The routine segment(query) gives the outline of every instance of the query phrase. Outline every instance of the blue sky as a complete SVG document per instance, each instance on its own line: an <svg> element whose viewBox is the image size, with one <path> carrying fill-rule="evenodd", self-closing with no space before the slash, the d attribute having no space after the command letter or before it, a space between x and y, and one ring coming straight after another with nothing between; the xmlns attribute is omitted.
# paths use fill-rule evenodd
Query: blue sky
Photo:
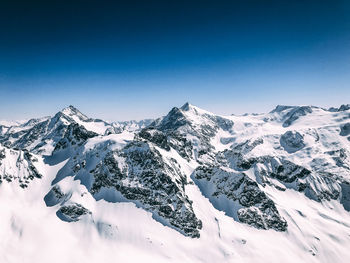
<svg viewBox="0 0 350 263"><path fill-rule="evenodd" d="M74 105L89 116L113 120L139 119L164 115L174 106L180 106L188 101L193 104L211 111L224 114L268 111L278 104L310 104L328 107L350 102L350 31L349 4L343 1L206 1L193 1L129 1L125 3L114 1L38 1L2 1L0 8L0 119L20 119L53 114L67 105Z"/></svg>

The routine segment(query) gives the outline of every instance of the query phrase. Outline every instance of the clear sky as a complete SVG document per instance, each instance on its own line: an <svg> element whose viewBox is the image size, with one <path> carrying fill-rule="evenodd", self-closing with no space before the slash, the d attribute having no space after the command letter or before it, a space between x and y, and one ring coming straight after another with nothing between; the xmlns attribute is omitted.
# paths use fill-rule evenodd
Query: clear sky
<svg viewBox="0 0 350 263"><path fill-rule="evenodd" d="M188 101L197 106L221 114L270 111L277 104L299 105L309 104L327 107L350 103L350 1L295 0L291 1L255 1L251 0L233 1L180 1L73 1L32 1L0 0L0 119L20 119L51 115L71 103L89 116L112 120L140 119L164 115L174 106L180 106Z"/></svg>

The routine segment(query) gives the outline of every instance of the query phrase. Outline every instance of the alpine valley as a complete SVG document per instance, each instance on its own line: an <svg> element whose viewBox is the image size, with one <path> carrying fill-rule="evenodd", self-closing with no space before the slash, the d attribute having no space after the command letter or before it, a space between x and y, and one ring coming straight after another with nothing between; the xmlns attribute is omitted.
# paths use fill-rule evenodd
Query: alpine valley
<svg viewBox="0 0 350 263"><path fill-rule="evenodd" d="M220 116L187 103L180 108L174 107L166 116L153 120L111 122L89 118L73 106L69 106L51 117L0 123L0 262L8 263L29 262L279 262L350 262L350 104L328 109L312 106L278 106L269 113Z"/></svg>

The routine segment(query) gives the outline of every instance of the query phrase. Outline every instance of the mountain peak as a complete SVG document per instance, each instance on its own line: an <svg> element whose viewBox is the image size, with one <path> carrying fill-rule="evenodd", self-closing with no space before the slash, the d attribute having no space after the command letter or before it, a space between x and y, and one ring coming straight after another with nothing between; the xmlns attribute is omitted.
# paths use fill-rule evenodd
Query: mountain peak
<svg viewBox="0 0 350 263"><path fill-rule="evenodd" d="M61 110L62 113L66 113L67 114L79 112L79 110L75 107L72 105L70 105L66 107Z"/></svg>
<svg viewBox="0 0 350 263"><path fill-rule="evenodd" d="M269 113L278 113L286 111L284 110L289 110L304 111L304 110L308 111L312 111L312 109L316 109L319 108L319 107L311 105L299 105L295 106L285 105L278 105Z"/></svg>
<svg viewBox="0 0 350 263"><path fill-rule="evenodd" d="M179 109L186 115L191 114L189 115L195 114L193 115L198 115L207 114L212 115L214 114L210 112L193 105L188 102L187 102Z"/></svg>
<svg viewBox="0 0 350 263"><path fill-rule="evenodd" d="M203 112L206 111L194 105L189 103L190 102L186 102L183 106L180 107L180 110L185 111L192 111L194 110L199 112Z"/></svg>
<svg viewBox="0 0 350 263"><path fill-rule="evenodd" d="M269 113L281 112L287 109L295 108L297 106L282 105L278 105Z"/></svg>
<svg viewBox="0 0 350 263"><path fill-rule="evenodd" d="M192 105L188 102L186 102L180 109L184 111L188 111L195 106Z"/></svg>
<svg viewBox="0 0 350 263"><path fill-rule="evenodd" d="M72 117L77 117L81 120L88 120L89 118L78 110L77 108L72 105L69 105L69 106L61 110L61 114L62 113L67 116Z"/></svg>
<svg viewBox="0 0 350 263"><path fill-rule="evenodd" d="M350 109L350 104L343 104L338 108L332 107L328 109L329 111L334 112L346 111Z"/></svg>

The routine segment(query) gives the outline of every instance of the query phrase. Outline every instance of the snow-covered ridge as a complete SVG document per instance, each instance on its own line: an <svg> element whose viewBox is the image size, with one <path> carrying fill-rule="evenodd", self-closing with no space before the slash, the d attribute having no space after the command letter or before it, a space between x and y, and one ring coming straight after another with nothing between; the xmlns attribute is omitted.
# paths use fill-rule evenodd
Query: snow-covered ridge
<svg viewBox="0 0 350 263"><path fill-rule="evenodd" d="M38 157L26 151L16 150L7 148L0 145L0 184L4 181L15 184L22 188L27 188L31 181L35 179L39 179L43 177L38 171L35 165L38 161Z"/></svg>
<svg viewBox="0 0 350 263"><path fill-rule="evenodd" d="M31 257L43 249L50 251L59 247L65 252L65 261L76 259L92 262L94 257L99 260L136 262L138 254L144 259L149 257L154 261L219 262L255 262L259 261L278 262L308 261L313 262L347 262L350 258L347 248L350 244L350 105L328 109L312 106L278 106L269 113L220 116L187 103L180 107L175 107L160 119L111 123L88 117L71 105L53 116L28 121L10 126L0 125L0 203L6 207L1 218L0 233L10 237L0 244L0 261L19 261L23 256ZM85 258L80 247L72 251L76 239L83 240L82 248L91 243L95 249ZM60 232L49 242L32 242L36 239L46 240L46 234L55 229ZM12 245L32 248L15 254ZM41 222L40 227L35 221L27 223L26 218L35 216ZM121 248L131 251L125 259ZM109 251L105 257L101 251ZM45 257L36 261L45 262ZM24 204L28 209L20 209Z"/></svg>
<svg viewBox="0 0 350 263"><path fill-rule="evenodd" d="M124 131L131 131L135 132L146 126L152 120L143 120L138 122L134 121L109 123L99 119L93 119L86 116L73 106L71 105L56 113L53 117L47 117L32 119L22 123L11 126L0 126L0 143L7 146L28 150L48 155L52 153L56 146L67 134L73 128L68 128L71 127L76 126L75 130L80 129L84 133L89 133L90 138L94 134L94 136L120 133Z"/></svg>

